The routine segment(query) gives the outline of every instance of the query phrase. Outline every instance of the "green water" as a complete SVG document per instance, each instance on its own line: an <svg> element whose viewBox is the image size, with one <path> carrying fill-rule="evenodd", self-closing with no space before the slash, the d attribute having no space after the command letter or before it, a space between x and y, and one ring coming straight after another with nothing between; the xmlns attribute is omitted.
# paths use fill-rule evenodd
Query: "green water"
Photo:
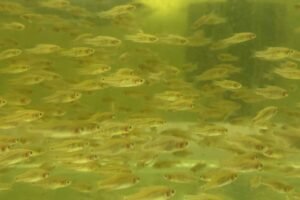
<svg viewBox="0 0 300 200"><path fill-rule="evenodd" d="M163 200L168 199L181 200L248 200L281 199L300 200L300 165L299 161L300 133L299 119L300 113L299 90L300 73L299 62L300 6L298 1L260 0L115 0L0 0L0 200L34 200L38 199L91 200ZM153 186L162 186L159 191L146 192ZM195 171L193 167L202 162L204 166ZM219 57L223 55L234 57L228 60ZM173 174L175 178L165 178L169 174ZM226 180L231 173L235 178ZM141 194L137 199L133 194ZM75 52L76 48L80 48L80 52ZM273 112L263 112L269 109Z"/></svg>

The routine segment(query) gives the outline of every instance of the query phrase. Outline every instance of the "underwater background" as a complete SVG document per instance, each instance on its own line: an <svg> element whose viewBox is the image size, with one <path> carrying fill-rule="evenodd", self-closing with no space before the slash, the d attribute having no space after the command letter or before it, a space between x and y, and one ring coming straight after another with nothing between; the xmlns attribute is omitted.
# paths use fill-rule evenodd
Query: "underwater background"
<svg viewBox="0 0 300 200"><path fill-rule="evenodd" d="M243 200L262 200L267 199L282 200L300 200L300 103L299 99L300 75L300 21L300 2L296 0L82 0L0 0L0 200L50 200L54 199L75 200Z"/></svg>

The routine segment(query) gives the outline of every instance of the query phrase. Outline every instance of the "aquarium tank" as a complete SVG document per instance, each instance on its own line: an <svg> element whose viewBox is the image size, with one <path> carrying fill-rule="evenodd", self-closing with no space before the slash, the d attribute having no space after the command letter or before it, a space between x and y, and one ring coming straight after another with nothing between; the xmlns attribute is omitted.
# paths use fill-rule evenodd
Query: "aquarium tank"
<svg viewBox="0 0 300 200"><path fill-rule="evenodd" d="M67 0L0 0L0 200L267 200L300 200L300 21L300 1L296 0Z"/></svg>

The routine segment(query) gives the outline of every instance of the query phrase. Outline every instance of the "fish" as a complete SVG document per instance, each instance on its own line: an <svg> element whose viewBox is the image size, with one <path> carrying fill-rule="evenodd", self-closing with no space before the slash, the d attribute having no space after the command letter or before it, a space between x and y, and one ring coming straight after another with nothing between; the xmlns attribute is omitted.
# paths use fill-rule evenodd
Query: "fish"
<svg viewBox="0 0 300 200"><path fill-rule="evenodd" d="M188 38L178 35L172 34L168 34L168 35L160 37L159 38L159 42L164 44L175 45L181 45L179 46L184 45L182 46L187 45L189 44L189 42Z"/></svg>
<svg viewBox="0 0 300 200"><path fill-rule="evenodd" d="M227 133L228 131L228 129L220 125L208 124L201 124L193 126L192 126L190 130L193 133L200 136L208 137L221 136Z"/></svg>
<svg viewBox="0 0 300 200"><path fill-rule="evenodd" d="M112 137L128 135L134 128L131 124L125 123L116 123L107 121L106 123L103 123L100 129L97 134L94 135L94 138L100 138L104 136Z"/></svg>
<svg viewBox="0 0 300 200"><path fill-rule="evenodd" d="M32 73L37 76L42 76L44 79L44 81L55 81L63 79L62 75L60 75L60 74L50 70L42 69L37 69Z"/></svg>
<svg viewBox="0 0 300 200"><path fill-rule="evenodd" d="M82 165L86 164L91 163L98 160L99 158L99 156L94 154L87 153L83 153L79 151L77 152L72 152L61 154L57 154L57 152L53 151L51 154L51 159L59 163L67 164L67 166L78 165L76 164Z"/></svg>
<svg viewBox="0 0 300 200"><path fill-rule="evenodd" d="M166 169L175 167L181 163L181 161L177 160L158 160L154 162L151 167L159 169Z"/></svg>
<svg viewBox="0 0 300 200"><path fill-rule="evenodd" d="M217 55L218 60L222 61L223 62L231 62L238 61L239 59L238 57L233 55L229 53L221 53Z"/></svg>
<svg viewBox="0 0 300 200"><path fill-rule="evenodd" d="M268 106L264 108L259 111L253 119L252 117L252 122L255 126L256 125L262 124L272 119L278 112L278 107L274 106Z"/></svg>
<svg viewBox="0 0 300 200"><path fill-rule="evenodd" d="M223 187L227 185L231 184L235 181L237 180L238 176L239 175L235 172L230 170L222 170L217 173L217 174L210 176L208 182L201 186L200 185L200 189L204 191L217 188Z"/></svg>
<svg viewBox="0 0 300 200"><path fill-rule="evenodd" d="M178 183L191 183L196 181L196 179L194 175L187 172L175 172L171 173L168 173L163 175L164 179L165 179L171 182Z"/></svg>
<svg viewBox="0 0 300 200"><path fill-rule="evenodd" d="M108 85L104 83L97 79L88 79L90 80L85 80L71 85L70 87L72 90L84 92L82 91L94 91L103 89L108 87Z"/></svg>
<svg viewBox="0 0 300 200"><path fill-rule="evenodd" d="M146 118L133 118L128 120L128 121L130 124L134 124L136 126L134 127L141 128L152 128L156 127L157 128L162 126L166 124L166 121L160 118L154 118L148 117Z"/></svg>
<svg viewBox="0 0 300 200"><path fill-rule="evenodd" d="M280 87L271 85L268 85L263 88L256 88L255 90L255 94L262 96L268 99L281 99L287 97L288 97L288 92L287 90Z"/></svg>
<svg viewBox="0 0 300 200"><path fill-rule="evenodd" d="M22 13L26 11L26 8L22 5L18 3L6 1L2 1L0 4L0 11L7 14L17 15Z"/></svg>
<svg viewBox="0 0 300 200"><path fill-rule="evenodd" d="M192 166L191 166L189 170L194 173L197 173L203 170L207 167L207 163L203 161L199 161L197 162Z"/></svg>
<svg viewBox="0 0 300 200"><path fill-rule="evenodd" d="M47 103L71 103L77 101L82 97L82 93L76 91L68 90L65 91L63 90L59 91L57 91L53 94L49 96L43 98L43 100Z"/></svg>
<svg viewBox="0 0 300 200"><path fill-rule="evenodd" d="M201 28L206 25L216 25L225 23L227 21L226 18L218 16L218 15L214 13L209 13L211 14L204 15L199 18L196 20L195 21L192 26L193 29L197 29Z"/></svg>
<svg viewBox="0 0 300 200"><path fill-rule="evenodd" d="M294 50L295 51L291 52L290 56L288 58L292 59L290 60L300 61L300 51Z"/></svg>
<svg viewBox="0 0 300 200"><path fill-rule="evenodd" d="M18 22L11 22L9 23L5 23L1 25L2 29L16 31L22 31L27 27L23 24Z"/></svg>
<svg viewBox="0 0 300 200"><path fill-rule="evenodd" d="M97 47L116 47L121 45L122 43L122 41L114 37L110 36L104 36L98 35L98 36L91 38L85 38L83 41L85 44Z"/></svg>
<svg viewBox="0 0 300 200"><path fill-rule="evenodd" d="M24 12L26 13L22 13L19 15L21 19L25 20L30 23L33 23L33 21L39 21L44 19L44 16L36 13L28 12Z"/></svg>
<svg viewBox="0 0 300 200"><path fill-rule="evenodd" d="M147 141L149 142L145 143L143 149L145 150L149 150L161 152L172 152L184 149L188 147L189 143L189 141L188 140L175 137L171 136L163 136L159 137L156 137L158 138L152 141Z"/></svg>
<svg viewBox="0 0 300 200"><path fill-rule="evenodd" d="M111 66L104 64L102 64L94 63L89 65L83 66L79 69L78 70L78 74L83 75L97 75L102 74L111 70Z"/></svg>
<svg viewBox="0 0 300 200"><path fill-rule="evenodd" d="M183 200L222 200L226 199L224 198L220 195L205 193L198 193L200 194L190 195L184 195L184 196Z"/></svg>
<svg viewBox="0 0 300 200"><path fill-rule="evenodd" d="M53 177L49 176L49 177L38 182L33 185L39 186L45 189L50 190L54 190L67 187L71 185L72 181L69 179L64 177L54 176Z"/></svg>
<svg viewBox="0 0 300 200"><path fill-rule="evenodd" d="M205 33L203 32L205 31L199 30L192 33L192 34L187 37L188 43L187 45L189 46L196 47L200 46L204 46L210 43L211 43L211 39L206 37Z"/></svg>
<svg viewBox="0 0 300 200"><path fill-rule="evenodd" d="M97 187L97 189L102 190L117 190L124 189L132 187L137 184L140 180L141 179L137 176L133 174L126 174L120 173L122 174L117 174L107 178L98 182Z"/></svg>
<svg viewBox="0 0 300 200"><path fill-rule="evenodd" d="M232 161L225 165L230 168L241 173L249 173L262 170L264 166L262 162L256 159L250 159L246 158L246 159L241 158L240 160Z"/></svg>
<svg viewBox="0 0 300 200"><path fill-rule="evenodd" d="M30 86L39 84L43 82L44 82L45 78L44 76L37 74L36 74L27 73L23 74L19 76L14 79L9 80L10 84L15 85L25 85Z"/></svg>
<svg viewBox="0 0 300 200"><path fill-rule="evenodd" d="M10 94L5 94L4 98L7 100L7 104L9 105L16 106L22 106L29 105L31 103L32 99L26 95L21 93L15 92L16 91L12 92L8 93Z"/></svg>
<svg viewBox="0 0 300 200"><path fill-rule="evenodd" d="M13 145L9 144L0 143L0 153L5 153L9 152L12 148L12 146Z"/></svg>
<svg viewBox="0 0 300 200"><path fill-rule="evenodd" d="M267 49L260 51L255 52L255 55L253 55L257 58L270 61L275 61L282 60L288 58L294 54L295 52L295 50L285 47L268 47Z"/></svg>
<svg viewBox="0 0 300 200"><path fill-rule="evenodd" d="M114 74L116 76L136 76L138 75L134 69L130 68L121 68L117 70Z"/></svg>
<svg viewBox="0 0 300 200"><path fill-rule="evenodd" d="M297 66L281 66L276 68L275 68L273 72L274 73L284 78L294 80L299 80L300 78L300 69L297 68Z"/></svg>
<svg viewBox="0 0 300 200"><path fill-rule="evenodd" d="M45 44L38 44L34 47L32 48L26 49L26 52L30 54L49 54L57 52L61 50L62 48L59 46L55 44L47 44L43 43Z"/></svg>
<svg viewBox="0 0 300 200"><path fill-rule="evenodd" d="M256 38L256 34L251 32L241 32L239 33L235 33L230 37L222 40L222 42L226 43L227 44L236 44L244 42L255 39Z"/></svg>
<svg viewBox="0 0 300 200"><path fill-rule="evenodd" d="M112 87L134 87L143 85L145 83L145 79L142 78L138 76L128 76L122 75L124 76L120 76L116 75L118 76L109 76L101 78L101 82L105 83Z"/></svg>
<svg viewBox="0 0 300 200"><path fill-rule="evenodd" d="M283 193L286 194L291 192L295 189L294 186L293 186L282 181L277 180L273 179L264 179L260 176L254 176L250 181L250 185L252 188L256 188L260 186L261 185L267 186L268 187L274 191L279 193Z"/></svg>
<svg viewBox="0 0 300 200"><path fill-rule="evenodd" d="M73 47L73 48L61 52L61 55L69 57L73 57L77 58L90 56L94 54L95 53L95 49L88 47Z"/></svg>
<svg viewBox="0 0 300 200"><path fill-rule="evenodd" d="M4 191L11 190L13 186L13 183L9 183L5 182L6 183L0 182L0 191Z"/></svg>
<svg viewBox="0 0 300 200"><path fill-rule="evenodd" d="M49 171L41 169L32 169L16 176L15 179L16 182L35 183L38 182L49 177Z"/></svg>
<svg viewBox="0 0 300 200"><path fill-rule="evenodd" d="M31 69L30 65L26 64L11 64L6 67L0 68L0 73L3 74L16 74L23 73Z"/></svg>
<svg viewBox="0 0 300 200"><path fill-rule="evenodd" d="M1 120L0 124L2 125L9 124L16 124L32 122L41 119L44 115L44 113L42 111L29 109L19 109L21 110L17 110L9 115L3 116L0 118Z"/></svg>
<svg viewBox="0 0 300 200"><path fill-rule="evenodd" d="M240 71L240 69L239 68L232 65L218 65L216 66L211 68L201 73L200 75L196 76L197 81L198 80L205 81L210 80L221 79L225 78L234 73L239 73Z"/></svg>
<svg viewBox="0 0 300 200"><path fill-rule="evenodd" d="M233 45L245 42L252 40L256 38L256 34L251 32L241 32L239 33L235 33L231 36L227 38L223 39L212 44L210 49L212 50L216 50L223 49L227 48Z"/></svg>
<svg viewBox="0 0 300 200"><path fill-rule="evenodd" d="M97 15L98 17L102 18L113 19L123 15L128 14L136 10L136 6L135 6L131 4L126 4L122 5L118 5L108 10L99 12Z"/></svg>
<svg viewBox="0 0 300 200"><path fill-rule="evenodd" d="M65 120L66 121L54 120L50 123L42 124L38 126L35 126L29 127L30 132L35 133L39 133L43 135L48 138L64 139L68 138L72 138L80 136L84 136L99 132L100 130L99 124L91 122L82 121L78 121L75 123L71 121Z"/></svg>
<svg viewBox="0 0 300 200"><path fill-rule="evenodd" d="M10 167L25 161L29 159L34 156L34 152L32 150L28 149L15 149L11 151L10 151L6 154L0 158L0 163L1 167Z"/></svg>
<svg viewBox="0 0 300 200"><path fill-rule="evenodd" d="M168 101L173 102L171 101L176 101L182 98L185 95L180 91L176 91L168 90L160 93L156 93L153 97L159 100Z"/></svg>
<svg viewBox="0 0 300 200"><path fill-rule="evenodd" d="M68 140L62 141L58 144L50 144L49 146L49 150L52 151L70 152L74 152L82 150L85 148L89 147L89 142L84 140L78 139L70 139Z"/></svg>
<svg viewBox="0 0 300 200"><path fill-rule="evenodd" d="M230 90L234 90L242 88L242 84L241 84L238 82L232 80L228 80L224 79L226 80L218 80L213 82L213 84L222 88Z"/></svg>
<svg viewBox="0 0 300 200"><path fill-rule="evenodd" d="M70 6L71 4L69 0L45 0L47 1L40 2L39 5L43 7L58 9L64 9Z"/></svg>
<svg viewBox="0 0 300 200"><path fill-rule="evenodd" d="M78 182L73 182L70 187L74 190L77 191L81 192L82 193L86 193L88 194L92 193L95 189L94 183Z"/></svg>
<svg viewBox="0 0 300 200"><path fill-rule="evenodd" d="M6 105L8 102L5 98L0 96L0 108Z"/></svg>
<svg viewBox="0 0 300 200"><path fill-rule="evenodd" d="M175 195L176 191L173 189L167 186L161 185L158 185L154 186L145 186L141 188L135 193L124 197L124 200L141 200L139 199L148 200L166 200L171 198Z"/></svg>
<svg viewBox="0 0 300 200"><path fill-rule="evenodd" d="M114 119L115 119L116 115L115 117L115 113L111 112L95 112L93 113L87 117L87 121L95 122L99 122L99 123L107 121Z"/></svg>
<svg viewBox="0 0 300 200"><path fill-rule="evenodd" d="M131 35L125 35L125 39L133 42L140 43L155 43L160 39L157 36L150 34L145 33L142 31L135 34Z"/></svg>
<svg viewBox="0 0 300 200"><path fill-rule="evenodd" d="M92 160L82 163L74 163L71 161L65 160L67 161L63 161L63 167L70 170L74 170L75 172L84 173L91 173L100 172L101 168L101 167L97 162L97 160ZM62 151L56 151L59 152L64 152Z"/></svg>
<svg viewBox="0 0 300 200"><path fill-rule="evenodd" d="M7 49L0 52L0 60L4 60L15 57L19 56L23 51L20 49Z"/></svg>

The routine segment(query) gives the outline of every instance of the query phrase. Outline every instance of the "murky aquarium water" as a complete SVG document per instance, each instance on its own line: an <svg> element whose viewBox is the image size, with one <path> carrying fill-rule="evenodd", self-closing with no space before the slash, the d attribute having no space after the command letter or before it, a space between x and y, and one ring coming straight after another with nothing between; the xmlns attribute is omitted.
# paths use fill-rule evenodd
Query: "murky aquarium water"
<svg viewBox="0 0 300 200"><path fill-rule="evenodd" d="M71 0L0 0L0 200L267 200L300 200L300 94L300 1L293 0Z"/></svg>

